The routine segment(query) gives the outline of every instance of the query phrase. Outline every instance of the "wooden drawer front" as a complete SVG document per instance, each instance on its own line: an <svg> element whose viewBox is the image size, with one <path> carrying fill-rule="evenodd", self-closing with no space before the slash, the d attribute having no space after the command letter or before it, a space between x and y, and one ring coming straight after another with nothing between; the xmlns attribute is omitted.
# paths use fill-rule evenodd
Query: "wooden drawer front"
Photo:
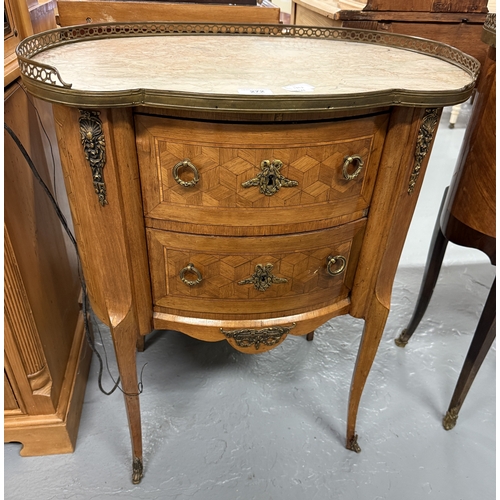
<svg viewBox="0 0 500 500"><path fill-rule="evenodd" d="M369 206L386 125L386 115L338 122L291 125L254 124L250 125L208 123L142 116L136 117L138 149L145 216L149 218L199 224L233 226L268 226L309 222L358 213L356 219ZM293 185L286 187L287 181L283 180L280 188L272 195L263 194L257 184L246 188L243 184L256 178L263 172L262 162L266 160L283 162L278 172ZM173 177L173 166L188 159L199 171L199 181L191 187L180 186ZM365 163L356 179L346 180L343 175L344 160L351 155L359 155ZM195 175L188 168L183 174L181 168L181 179L188 181ZM349 173L356 171L357 161L348 168Z"/></svg>
<svg viewBox="0 0 500 500"><path fill-rule="evenodd" d="M323 303L332 303L347 296L357 259L357 250L360 245L365 222L362 220L332 229L286 236L252 237L208 237L147 229L153 290L154 305L180 310L213 313L241 314L265 312L277 317L285 311L312 309ZM272 265L272 274L278 279L266 289L260 291L250 280L258 271L258 265L264 267L268 264ZM193 286L186 285L180 278L181 270L191 263L200 273L203 281ZM327 272L327 257L340 255L346 259L346 270L340 274L333 276ZM198 278L195 273L186 271L184 277L193 282ZM337 264L330 267L333 272L342 264L339 258Z"/></svg>

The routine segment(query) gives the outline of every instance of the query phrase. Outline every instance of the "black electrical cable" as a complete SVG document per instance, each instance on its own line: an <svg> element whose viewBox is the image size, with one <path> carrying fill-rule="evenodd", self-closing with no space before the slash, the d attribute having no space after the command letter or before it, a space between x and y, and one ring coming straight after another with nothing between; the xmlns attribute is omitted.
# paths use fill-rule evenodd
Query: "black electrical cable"
<svg viewBox="0 0 500 500"><path fill-rule="evenodd" d="M82 273L80 263L81 261L76 240L69 227L65 217L49 189L39 174L31 158L18 137L8 125L4 121L4 128L14 141L25 159L34 176L40 184L47 195L64 229L75 248L79 266L79 276L82 289L83 297L82 305L84 322L84 327L86 338L92 350L96 355L99 364L98 383L99 388L105 395L111 395L117 388L123 393L128 396L136 396L142 393L143 388L142 377L143 371L146 364L142 367L138 389L138 393L127 393L119 386L120 380L120 376L116 382L107 368L109 375L115 384L110 391L105 391L102 385L103 361L101 356L94 345L94 340L91 335L90 328L88 321L88 307L87 303L88 299L87 292L86 283ZM106 357L106 366L107 364L107 355Z"/></svg>

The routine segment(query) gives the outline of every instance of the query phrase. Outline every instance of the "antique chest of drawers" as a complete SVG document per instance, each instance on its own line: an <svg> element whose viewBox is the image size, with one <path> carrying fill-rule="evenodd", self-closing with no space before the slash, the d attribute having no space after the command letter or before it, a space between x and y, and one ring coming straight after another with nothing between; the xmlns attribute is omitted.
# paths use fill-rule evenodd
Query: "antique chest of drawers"
<svg viewBox="0 0 500 500"><path fill-rule="evenodd" d="M110 327L116 350L132 438L134 483L142 477L142 442L135 354L152 328L179 331L205 341L227 341L239 351L258 354L281 344L288 334L309 335L328 319L346 313L366 320L355 368L348 407L347 448L360 452L355 427L358 404L381 337L390 307L392 282L419 191L442 106L460 103L470 96L479 68L477 60L438 42L357 30L284 26L144 23L140 24L108 24L65 28L28 38L17 50L25 85L32 94L53 102L60 152L89 299L96 315Z"/></svg>

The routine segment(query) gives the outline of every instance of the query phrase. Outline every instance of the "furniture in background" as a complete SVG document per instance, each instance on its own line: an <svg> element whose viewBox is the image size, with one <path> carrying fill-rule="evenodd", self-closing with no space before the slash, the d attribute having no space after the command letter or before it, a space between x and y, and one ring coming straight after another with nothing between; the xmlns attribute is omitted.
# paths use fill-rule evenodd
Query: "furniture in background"
<svg viewBox="0 0 500 500"><path fill-rule="evenodd" d="M167 21L178 22L187 21L191 22L248 23L262 23L266 24L279 23L280 17L280 9L267 1L260 5L213 5L207 4L135 1L103 1L59 0L57 4L58 9L57 24L61 26L68 26L89 23Z"/></svg>
<svg viewBox="0 0 500 500"><path fill-rule="evenodd" d="M141 422L136 364L136 338L154 329L175 330L208 342L225 341L244 353L260 353L276 347L289 335L306 335L331 318L347 313L366 320L349 397L346 448L360 452L355 427L359 403L387 318L394 275L419 192L442 107L469 99L479 68L477 61L455 49L428 41L386 34L376 38L358 30L297 28L266 25L170 23L71 26L23 43L18 51L25 84L32 94L52 102L63 169L91 305L96 315L111 328L124 393L132 443L133 482L138 483L143 475ZM342 64L346 72L331 71Z"/></svg>
<svg viewBox="0 0 500 500"><path fill-rule="evenodd" d="M397 33L426 38L449 44L476 58L483 64L485 60L487 50L484 44L479 43L487 11L488 0L404 0L366 0L362 2L351 2L352 8L343 0L292 0L292 23L298 25L340 26L380 31L384 33ZM360 8L353 8L357 4Z"/></svg>
<svg viewBox="0 0 500 500"><path fill-rule="evenodd" d="M430 302L437 280L448 242L452 242L464 246L481 250L488 256L492 264L496 264L496 95L496 14L489 14L484 28L483 39L489 48L487 61L482 68L475 95L473 111L466 132L450 187L445 192L434 230L421 288L415 309L408 326L395 341L398 346L405 347L421 320ZM491 288L475 332L447 412L443 420L443 427L448 430L454 427L461 407L479 369L496 336L496 280Z"/></svg>
<svg viewBox="0 0 500 500"><path fill-rule="evenodd" d="M80 285L75 254L45 193L35 179L24 158L10 136L5 132L4 141L4 366L4 442L18 441L23 445L21 455L26 456L73 452L75 447L91 356L84 334L82 313L79 306ZM57 196L61 208L69 218L69 208L61 174L57 147L54 153L54 169L47 139L39 123L34 103L54 147L56 142L51 106L28 95L21 86L14 48L21 39L39 30L54 26L53 3L39 4L33 1L27 6L23 1L6 0L4 4L6 26L4 38L4 121L17 135L32 158L41 176Z"/></svg>

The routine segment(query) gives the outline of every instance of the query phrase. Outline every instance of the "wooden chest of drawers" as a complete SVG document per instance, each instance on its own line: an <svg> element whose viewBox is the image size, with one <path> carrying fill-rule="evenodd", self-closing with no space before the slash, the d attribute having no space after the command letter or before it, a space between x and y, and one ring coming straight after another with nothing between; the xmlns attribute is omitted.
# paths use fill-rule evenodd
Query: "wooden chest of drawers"
<svg viewBox="0 0 500 500"><path fill-rule="evenodd" d="M169 314L199 318L196 330L186 332L201 339L220 340L226 338L218 326L205 326L206 319L245 320L286 317L340 304L347 299L352 285L388 121L388 111L370 117L320 123L282 124L233 124L182 120L138 114L134 117L152 288L152 298L158 322L168 321ZM296 334L309 333L318 322L303 321L293 328Z"/></svg>
<svg viewBox="0 0 500 500"><path fill-rule="evenodd" d="M360 452L355 427L358 404L388 316L393 278L416 201L442 107L468 99L478 70L478 62L453 48L435 42L354 30L278 26L145 23L104 25L62 29L28 41L18 49L25 85L34 95L52 101L65 180L93 312L111 328L123 386L132 440L134 483L142 478L142 441L135 356L137 340L155 329L174 329L208 342L226 340L242 352L259 353L277 346L288 334L307 335L332 317L348 313L366 321L354 372L349 401L346 446Z"/></svg>

